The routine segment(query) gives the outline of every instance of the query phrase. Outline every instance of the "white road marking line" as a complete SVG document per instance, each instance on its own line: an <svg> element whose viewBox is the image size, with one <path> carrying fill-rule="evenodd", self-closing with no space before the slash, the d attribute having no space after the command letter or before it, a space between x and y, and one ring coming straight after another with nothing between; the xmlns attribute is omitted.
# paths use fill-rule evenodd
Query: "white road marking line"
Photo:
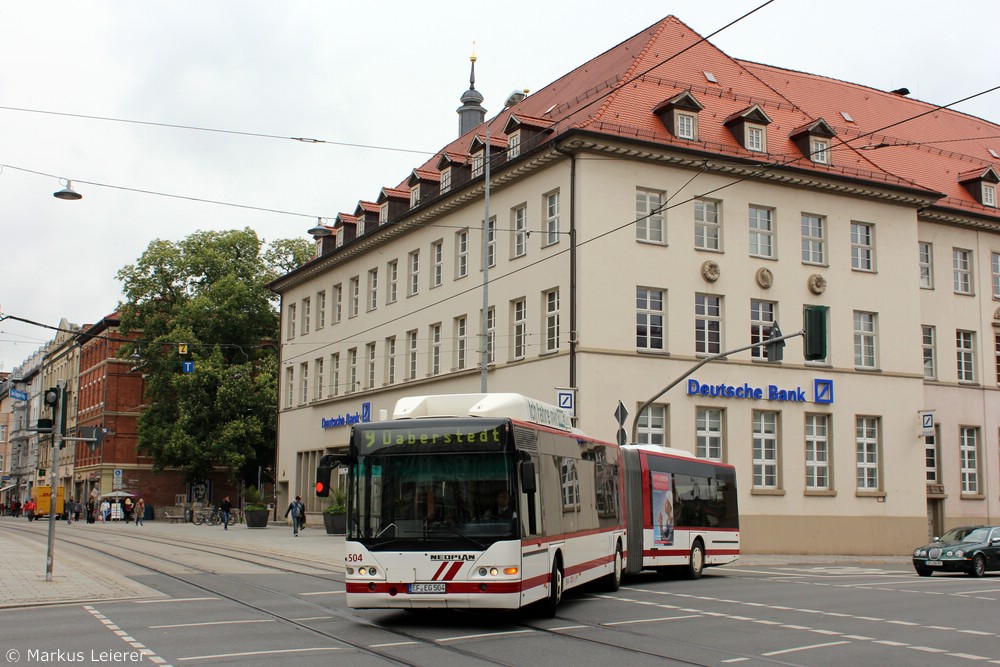
<svg viewBox="0 0 1000 667"><path fill-rule="evenodd" d="M631 624L647 623L678 620L702 617L696 614L694 615L690 615L656 618L631 620L627 621L611 622L603 623L604 626L615 626Z"/></svg>
<svg viewBox="0 0 1000 667"><path fill-rule="evenodd" d="M990 660L990 658L971 654L957 653L947 653L946 655L972 660Z"/></svg>
<svg viewBox="0 0 1000 667"><path fill-rule="evenodd" d="M184 602L207 601L215 601L220 599L216 597L195 597L191 598L174 598L166 599L144 600L138 600L132 602L135 604L156 604L167 603Z"/></svg>
<svg viewBox="0 0 1000 667"><path fill-rule="evenodd" d="M589 627L585 625L574 625L570 626L564 626L552 628L547 629L554 632L559 631L563 631L575 629L581 629Z"/></svg>
<svg viewBox="0 0 1000 667"><path fill-rule="evenodd" d="M345 590L331 590L327 591L303 592L298 595L305 596L335 595L345 593Z"/></svg>
<svg viewBox="0 0 1000 667"><path fill-rule="evenodd" d="M921 646L910 646L909 648L920 651L924 652L933 653L946 653L948 650L943 649Z"/></svg>
<svg viewBox="0 0 1000 667"><path fill-rule="evenodd" d="M270 619L255 619L253 620L236 620L224 621L204 622L180 624L172 624L148 626L151 629L161 629L172 628L193 627L218 625L241 624L264 623L272 623L277 621Z"/></svg>
<svg viewBox="0 0 1000 667"><path fill-rule="evenodd" d="M419 644L419 642L413 641L405 641L401 642L396 642L380 644L376 644L370 645L370 648L387 648L400 646L417 645Z"/></svg>
<svg viewBox="0 0 1000 667"><path fill-rule="evenodd" d="M839 641L837 642L833 642L799 647L763 653L761 656L768 657L795 652L840 645L848 644L851 642L845 641Z"/></svg>
<svg viewBox="0 0 1000 667"><path fill-rule="evenodd" d="M248 652L194 656L176 659L178 662L204 660L248 656L311 652L328 651L338 651L344 649L341 647L317 647L315 648L285 649L283 650L268 650Z"/></svg>
<svg viewBox="0 0 1000 667"><path fill-rule="evenodd" d="M735 663L739 662L748 661L749 659L750 658L741 657L739 658L734 658L720 661L723 663Z"/></svg>
<svg viewBox="0 0 1000 667"><path fill-rule="evenodd" d="M528 629L526 630L506 631L491 633L484 633L449 637L436 639L434 642L441 643L471 639L487 638L532 633L537 632L533 629Z"/></svg>
<svg viewBox="0 0 1000 667"><path fill-rule="evenodd" d="M148 649L142 644L138 642L126 632L119 629L117 625L113 624L111 620L99 612L92 605L84 605L84 609L90 613L108 629L112 630L114 633L133 648L141 650L141 655L152 663L166 667L171 667L169 663Z"/></svg>

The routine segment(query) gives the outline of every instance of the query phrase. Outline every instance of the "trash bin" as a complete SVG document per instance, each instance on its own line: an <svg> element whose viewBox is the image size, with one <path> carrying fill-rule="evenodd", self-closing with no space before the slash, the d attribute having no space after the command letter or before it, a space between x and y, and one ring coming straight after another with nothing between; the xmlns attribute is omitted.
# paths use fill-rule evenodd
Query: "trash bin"
<svg viewBox="0 0 1000 667"><path fill-rule="evenodd" d="M155 515L154 508L151 504L146 504L143 515L143 521L155 519Z"/></svg>
<svg viewBox="0 0 1000 667"><path fill-rule="evenodd" d="M191 509L185 509L184 512L184 520L187 524L188 523L192 522L193 514Z"/></svg>

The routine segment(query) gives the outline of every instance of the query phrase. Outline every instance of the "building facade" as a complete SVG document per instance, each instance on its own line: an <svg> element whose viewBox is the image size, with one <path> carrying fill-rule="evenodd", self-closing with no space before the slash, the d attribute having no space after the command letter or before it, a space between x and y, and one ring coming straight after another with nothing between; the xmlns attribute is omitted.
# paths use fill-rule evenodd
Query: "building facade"
<svg viewBox="0 0 1000 667"><path fill-rule="evenodd" d="M577 426L594 437L614 441L620 400L639 442L669 445L737 466L744 547L750 553L900 553L953 525L993 521L1000 515L1000 212L997 208L1000 125L885 91L730 58L670 16L529 96L512 96L510 107L444 146L438 155L328 227L316 227L317 258L272 284L283 304L277 475L286 496L303 495L310 510L321 509L310 492L318 457L346 446L352 422L377 419L405 395L491 391L519 392L552 403L569 399ZM805 306L825 312L827 356L805 362L800 338L788 339L781 361L754 347L702 365L706 358L800 330ZM638 407L676 381L676 385L640 414Z"/></svg>

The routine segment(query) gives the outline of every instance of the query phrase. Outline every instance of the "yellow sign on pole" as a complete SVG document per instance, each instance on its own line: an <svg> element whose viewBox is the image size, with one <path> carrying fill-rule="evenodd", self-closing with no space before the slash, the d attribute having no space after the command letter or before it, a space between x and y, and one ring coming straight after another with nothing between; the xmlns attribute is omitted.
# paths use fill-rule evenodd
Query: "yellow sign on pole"
<svg viewBox="0 0 1000 667"><path fill-rule="evenodd" d="M183 355L187 354L187 344L179 344L178 346L178 350L179 354Z"/></svg>

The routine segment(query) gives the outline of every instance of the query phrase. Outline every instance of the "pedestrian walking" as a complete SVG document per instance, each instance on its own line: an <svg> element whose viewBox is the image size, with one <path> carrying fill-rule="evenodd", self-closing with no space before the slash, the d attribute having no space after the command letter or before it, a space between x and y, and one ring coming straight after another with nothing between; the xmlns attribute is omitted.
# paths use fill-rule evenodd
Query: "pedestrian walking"
<svg viewBox="0 0 1000 667"><path fill-rule="evenodd" d="M88 501L86 505L87 517L87 524L94 524L96 521L95 513L96 514L96 505L93 498Z"/></svg>
<svg viewBox="0 0 1000 667"><path fill-rule="evenodd" d="M296 496L294 500L289 504L284 517L292 517L293 536L297 537L299 533L300 523L301 518L304 514L304 505L301 500L301 496Z"/></svg>
<svg viewBox="0 0 1000 667"><path fill-rule="evenodd" d="M222 517L222 522L225 530L228 530L228 525L230 521L231 512L232 508L232 504L228 496L225 496L220 506L220 510Z"/></svg>
<svg viewBox="0 0 1000 667"><path fill-rule="evenodd" d="M109 501L105 499L101 501L100 508L101 520L102 524L108 522L110 519L111 509L111 505Z"/></svg>
<svg viewBox="0 0 1000 667"><path fill-rule="evenodd" d="M82 512L83 508L82 504L80 500L76 500L73 505L73 509L74 521L77 522L80 520L80 515Z"/></svg>
<svg viewBox="0 0 1000 667"><path fill-rule="evenodd" d="M135 517L135 525L139 526L143 525L143 521L145 509L145 504L143 499L139 498L133 509Z"/></svg>

